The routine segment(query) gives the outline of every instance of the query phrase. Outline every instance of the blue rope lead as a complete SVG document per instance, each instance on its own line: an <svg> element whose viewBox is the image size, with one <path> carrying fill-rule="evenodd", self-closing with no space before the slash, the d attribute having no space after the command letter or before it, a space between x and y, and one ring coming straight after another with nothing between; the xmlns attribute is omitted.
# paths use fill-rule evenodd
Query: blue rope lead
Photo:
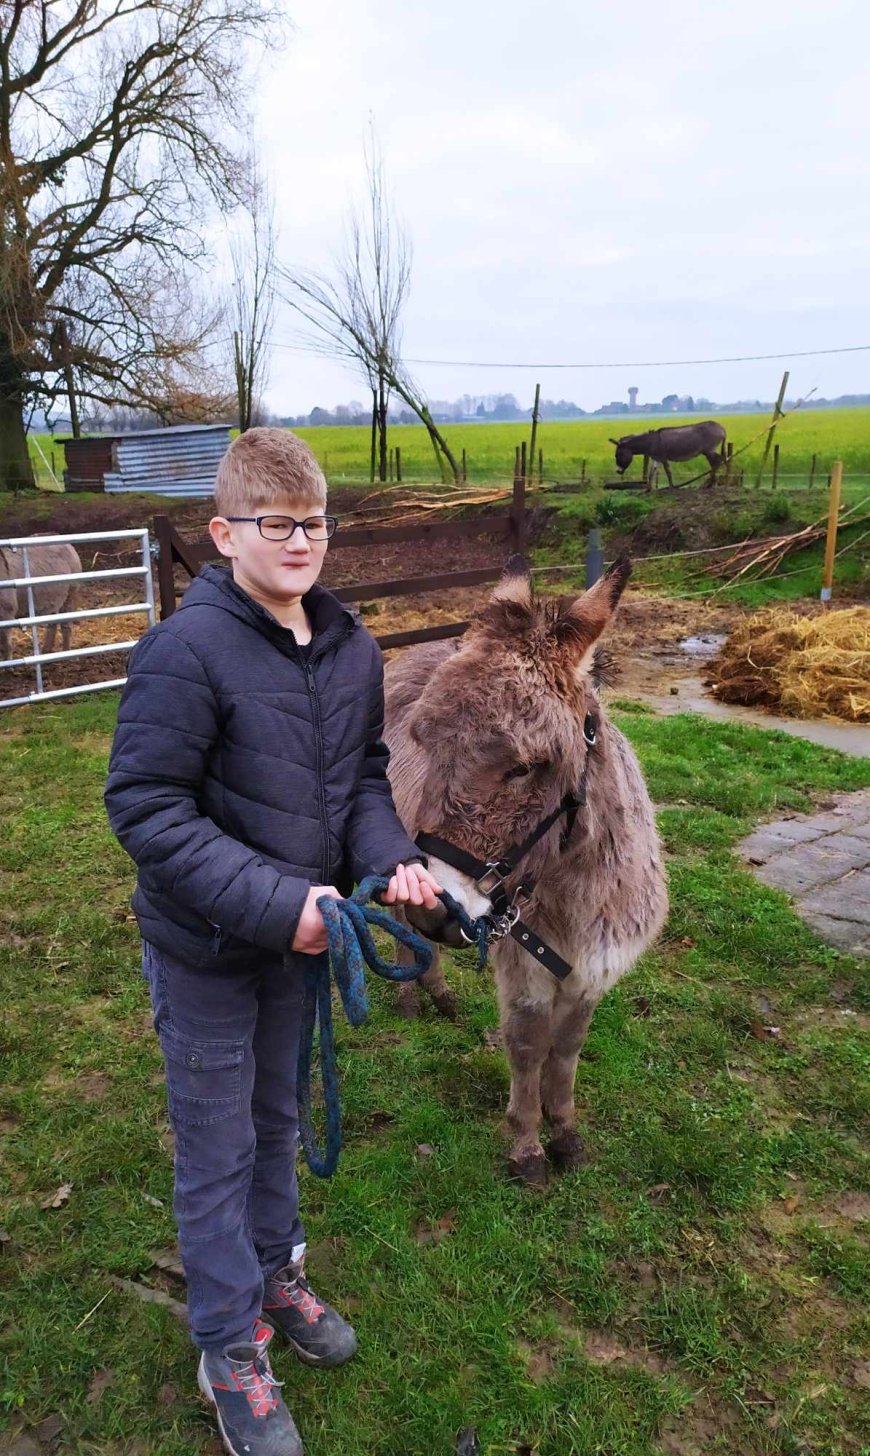
<svg viewBox="0 0 870 1456"><path fill-rule="evenodd" d="M336 1170L341 1144L340 1104L331 1009L331 975L335 979L348 1020L354 1027L363 1023L369 1014L365 982L365 966L384 979L400 983L420 978L432 966L433 948L409 927L393 919L385 909L368 904L375 894L388 888L387 878L369 877L362 882L353 896L342 900L323 895L317 902L327 931L328 953L306 957L304 1003L297 1071L297 1095L301 1144L309 1167L316 1176L326 1178ZM315 1032L318 1021L320 1028L320 1060L326 1119L326 1145L321 1151L314 1131L311 1101L311 1069ZM385 961L378 952L370 927L376 925L414 952L415 964L403 966Z"/></svg>

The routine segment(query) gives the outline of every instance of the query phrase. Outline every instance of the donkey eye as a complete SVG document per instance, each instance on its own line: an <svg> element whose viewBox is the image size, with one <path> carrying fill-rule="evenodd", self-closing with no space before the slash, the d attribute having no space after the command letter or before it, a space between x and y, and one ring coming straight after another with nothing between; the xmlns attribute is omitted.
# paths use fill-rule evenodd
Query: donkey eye
<svg viewBox="0 0 870 1456"><path fill-rule="evenodd" d="M524 764L517 764L504 775L506 781L527 776L531 772L534 765Z"/></svg>

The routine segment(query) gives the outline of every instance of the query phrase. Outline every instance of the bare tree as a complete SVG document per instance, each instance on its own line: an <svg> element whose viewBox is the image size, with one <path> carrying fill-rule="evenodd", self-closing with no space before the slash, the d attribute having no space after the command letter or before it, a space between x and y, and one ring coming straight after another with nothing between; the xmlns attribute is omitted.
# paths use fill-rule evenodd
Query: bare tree
<svg viewBox="0 0 870 1456"><path fill-rule="evenodd" d="M250 193L244 150L232 145L244 122L242 70L253 41L280 37L282 6L275 0L41 0L0 0L0 485L32 483L23 414L32 403L49 406L61 392L105 404L153 405L155 385L168 379L183 387L217 321L197 300L197 269L207 255L203 223L213 206L234 207Z"/></svg>
<svg viewBox="0 0 870 1456"><path fill-rule="evenodd" d="M387 418L391 392L400 397L425 425L430 436L440 472L459 480L460 471L455 457L431 417L425 395L401 362L401 313L410 288L411 246L403 227L392 217L385 185L383 162L372 126L364 150L367 196L365 210L352 213L347 242L331 276L300 269L280 268L281 296L310 326L315 349L326 356L351 361L365 376L373 397L373 478L376 440L379 480L387 479Z"/></svg>
<svg viewBox="0 0 870 1456"><path fill-rule="evenodd" d="M275 241L274 202L265 180L257 176L252 162L253 185L250 198L245 206L242 231L234 236L231 245L233 277L231 304L233 326L233 370L236 386L239 428L243 434L255 421L263 391L268 381L268 348L274 319Z"/></svg>

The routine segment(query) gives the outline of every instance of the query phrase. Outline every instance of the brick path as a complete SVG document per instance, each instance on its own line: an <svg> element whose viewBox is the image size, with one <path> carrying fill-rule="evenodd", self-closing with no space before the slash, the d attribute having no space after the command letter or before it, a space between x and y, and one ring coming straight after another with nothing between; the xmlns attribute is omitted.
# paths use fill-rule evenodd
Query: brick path
<svg viewBox="0 0 870 1456"><path fill-rule="evenodd" d="M796 910L825 941L850 954L870 957L870 789L834 795L834 808L810 815L796 815L763 825L737 847L762 881L789 894L794 900Z"/></svg>

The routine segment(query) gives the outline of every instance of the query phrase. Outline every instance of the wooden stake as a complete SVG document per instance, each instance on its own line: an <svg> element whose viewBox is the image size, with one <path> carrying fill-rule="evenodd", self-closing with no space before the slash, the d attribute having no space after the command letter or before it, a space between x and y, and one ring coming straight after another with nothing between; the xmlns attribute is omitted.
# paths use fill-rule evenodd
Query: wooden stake
<svg viewBox="0 0 870 1456"><path fill-rule="evenodd" d="M514 475L514 479L518 479L520 472L520 445L516 445L515 450Z"/></svg>
<svg viewBox="0 0 870 1456"><path fill-rule="evenodd" d="M402 482L401 463L401 459L400 446L395 446L395 458L396 478L397 482Z"/></svg>
<svg viewBox="0 0 870 1456"><path fill-rule="evenodd" d="M544 468L543 459L543 450L539 448L538 457L538 479L539 483L543 483L543 472Z"/></svg>
<svg viewBox="0 0 870 1456"><path fill-rule="evenodd" d="M812 457L809 477L808 488L813 489L817 463L817 455L814 453Z"/></svg>
<svg viewBox="0 0 870 1456"><path fill-rule="evenodd" d="M524 484L527 479L527 442L523 439L520 449L520 474Z"/></svg>
<svg viewBox="0 0 870 1456"><path fill-rule="evenodd" d="M462 479L464 483L467 483L467 457L466 448L463 446L462 453L462 459L461 463Z"/></svg>
<svg viewBox="0 0 870 1456"><path fill-rule="evenodd" d="M536 384L532 421L531 434L529 449L529 469L534 472L536 441L538 426L540 398L540 383Z"/></svg>
<svg viewBox="0 0 870 1456"><path fill-rule="evenodd" d="M842 461L834 461L831 472L828 517L823 576L820 598L824 604L831 601L834 567L843 467Z"/></svg>
<svg viewBox="0 0 870 1456"><path fill-rule="evenodd" d="M789 377L789 371L785 371L782 380L778 397L775 405L770 427L765 440L762 458L757 474L755 484L756 488L760 488L764 472L778 421L783 415L782 406Z"/></svg>
<svg viewBox="0 0 870 1456"><path fill-rule="evenodd" d="M394 479L394 451L392 447L390 447L388 455L388 478L391 483Z"/></svg>
<svg viewBox="0 0 870 1456"><path fill-rule="evenodd" d="M581 460L580 479L580 484L582 488L586 483L586 468L587 462L585 458Z"/></svg>
<svg viewBox="0 0 870 1456"><path fill-rule="evenodd" d="M773 448L772 486L775 491L777 484L778 470L779 466L780 446L777 442Z"/></svg>

